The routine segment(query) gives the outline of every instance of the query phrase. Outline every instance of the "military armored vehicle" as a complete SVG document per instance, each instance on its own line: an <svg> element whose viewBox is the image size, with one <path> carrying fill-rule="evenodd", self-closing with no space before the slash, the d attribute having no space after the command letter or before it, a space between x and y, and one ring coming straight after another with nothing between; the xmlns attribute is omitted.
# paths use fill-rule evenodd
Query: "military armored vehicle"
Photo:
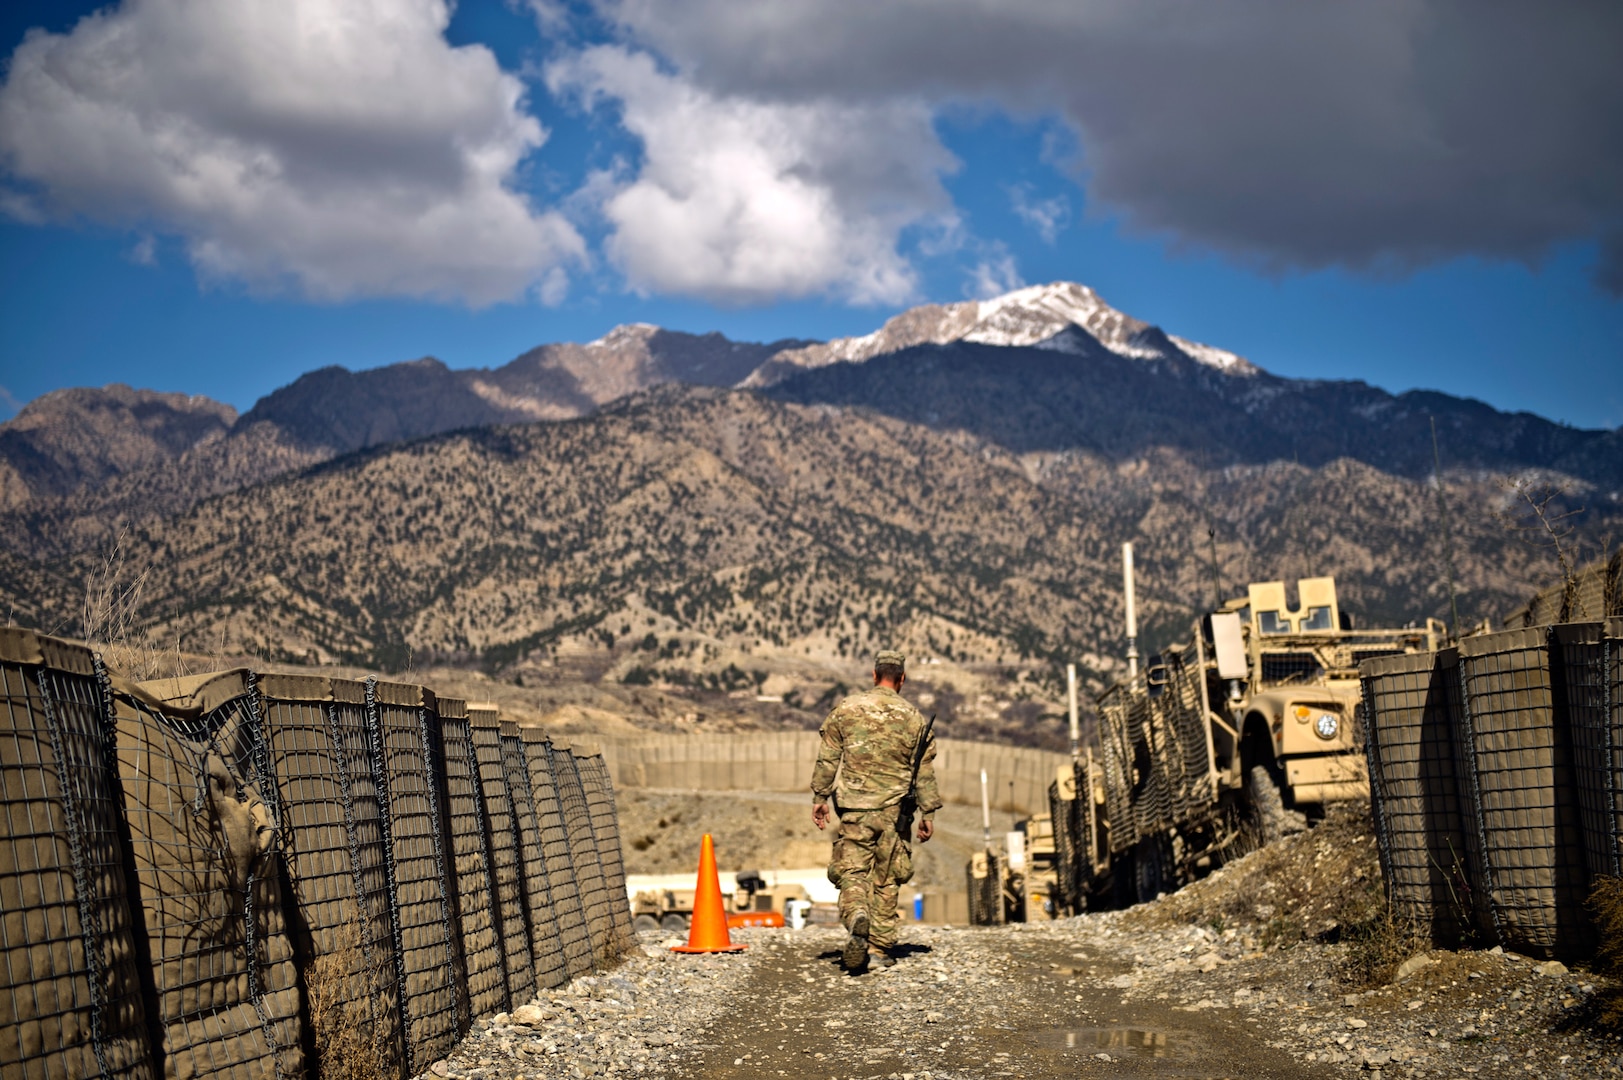
<svg viewBox="0 0 1623 1080"><path fill-rule="evenodd" d="M970 922L975 925L992 925L1014 921L1037 922L1063 917L1066 913L1057 896L1059 866L1051 815L1037 814L1017 822L1014 830L1008 834L1002 851L988 849L973 853L966 869L970 906Z"/></svg>
<svg viewBox="0 0 1623 1080"><path fill-rule="evenodd" d="M1246 594L1193 623L1187 640L1163 650L1140 671L1105 691L1098 699L1099 745L1078 748L1073 766L1062 768L1050 790L1056 865L1055 904L1067 910L1146 900L1176 888L1222 860L1246 834L1265 843L1305 824L1329 802L1368 796L1359 707L1358 663L1378 656L1432 650L1444 642L1445 626L1431 619L1422 627L1360 630L1339 606L1333 577L1300 579L1296 606L1289 605L1284 582L1251 584Z"/></svg>
<svg viewBox="0 0 1623 1080"><path fill-rule="evenodd" d="M673 932L686 932L690 926L696 890L688 889L654 889L638 891L631 901L634 928L640 930L664 929ZM769 885L757 870L739 871L734 877L735 888L725 895L729 915L740 913L770 913L785 914L785 903L790 900L809 900L809 895L803 886L796 884Z"/></svg>

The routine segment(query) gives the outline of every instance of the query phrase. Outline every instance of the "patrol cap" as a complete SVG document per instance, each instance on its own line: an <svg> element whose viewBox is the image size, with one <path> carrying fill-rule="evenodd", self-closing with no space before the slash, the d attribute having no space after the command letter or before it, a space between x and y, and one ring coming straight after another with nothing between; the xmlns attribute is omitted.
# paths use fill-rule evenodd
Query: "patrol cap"
<svg viewBox="0 0 1623 1080"><path fill-rule="evenodd" d="M874 661L875 667L886 665L893 665L899 668L905 668L905 656L899 650L880 650L876 655Z"/></svg>

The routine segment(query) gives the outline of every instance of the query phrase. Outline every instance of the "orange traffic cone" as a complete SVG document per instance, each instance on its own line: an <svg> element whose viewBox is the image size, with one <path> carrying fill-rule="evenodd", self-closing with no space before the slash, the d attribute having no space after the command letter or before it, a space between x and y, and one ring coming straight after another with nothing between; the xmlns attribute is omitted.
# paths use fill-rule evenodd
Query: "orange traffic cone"
<svg viewBox="0 0 1623 1080"><path fill-rule="evenodd" d="M721 891L711 834L705 834L702 840L689 938L686 945L672 947L672 951L688 953L705 953L742 951L746 946L731 943Z"/></svg>

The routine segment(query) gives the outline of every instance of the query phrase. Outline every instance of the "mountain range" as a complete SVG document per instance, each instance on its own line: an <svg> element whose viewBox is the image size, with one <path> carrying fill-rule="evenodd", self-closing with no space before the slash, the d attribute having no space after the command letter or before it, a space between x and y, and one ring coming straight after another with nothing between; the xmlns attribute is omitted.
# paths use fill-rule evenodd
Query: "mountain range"
<svg viewBox="0 0 1623 1080"><path fill-rule="evenodd" d="M311 663L362 663L393 671L417 658L480 667L513 679L592 678L721 693L762 689L809 707L834 686L829 671L889 641L944 662L924 682L963 731L1057 740L1058 663L1076 658L1094 690L1118 671L1119 542L1138 542L1145 642L1168 641L1213 595L1253 580L1336 573L1344 602L1368 621L1403 622L1447 611L1430 432L1438 423L1462 614L1471 619L1503 614L1554 575L1554 555L1505 526L1516 505L1503 477L1541 477L1584 511L1580 542L1604 547L1623 524L1623 444L1618 431L1582 431L1435 392L1389 393L1357 382L1281 379L1226 351L1173 336L1112 309L1084 286L1060 282L987 301L913 308L862 338L750 344L632 324L587 344L543 345L494 370L452 370L430 358L357 373L331 367L307 374L242 413L201 398L116 387L49 393L0 428L0 602L36 626L74 628L89 579L142 580L134 624L154 640Z"/></svg>
<svg viewBox="0 0 1623 1080"><path fill-rule="evenodd" d="M266 396L240 417L229 406L200 397L111 387L64 390L42 396L0 427L0 509L51 513L81 494L80 513L119 518L182 509L193 500L348 452L469 427L580 417L630 394L666 384L749 388L792 401L858 404L936 428L971 431L1017 451L1086 448L1120 459L1157 446L1176 446L1215 466L1289 459L1315 466L1347 456L1411 478L1432 471L1429 419L1436 418L1449 468L1490 469L1549 468L1612 492L1623 490L1623 432L1573 429L1525 412L1505 413L1471 400L1423 390L1394 395L1357 381L1301 380L1273 376L1233 353L1171 335L1113 309L1086 286L1064 282L1020 290L992 300L918 307L897 315L871 334L825 342L738 343L717 334L693 335L642 324L621 325L594 342L542 345L495 369L450 369L433 357L357 372L334 366L313 371ZM69 528L52 546L82 543L81 530Z"/></svg>

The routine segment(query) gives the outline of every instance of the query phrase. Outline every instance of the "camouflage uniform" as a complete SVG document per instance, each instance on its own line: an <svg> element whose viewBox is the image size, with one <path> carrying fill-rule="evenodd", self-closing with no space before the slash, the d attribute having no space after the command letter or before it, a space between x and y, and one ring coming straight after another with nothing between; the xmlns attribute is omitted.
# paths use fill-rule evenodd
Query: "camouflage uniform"
<svg viewBox="0 0 1623 1080"><path fill-rule="evenodd" d="M841 922L850 930L857 912L868 911L870 945L886 949L897 945L897 902L899 885L911 880L912 802L926 822L941 805L934 769L936 746L932 731L924 745L915 785L912 771L915 751L926 728L925 718L895 690L881 685L843 700L831 713L821 728L821 746L811 785L816 804L825 803L834 792L837 770L839 779L835 805L840 820L828 876L840 889Z"/></svg>

